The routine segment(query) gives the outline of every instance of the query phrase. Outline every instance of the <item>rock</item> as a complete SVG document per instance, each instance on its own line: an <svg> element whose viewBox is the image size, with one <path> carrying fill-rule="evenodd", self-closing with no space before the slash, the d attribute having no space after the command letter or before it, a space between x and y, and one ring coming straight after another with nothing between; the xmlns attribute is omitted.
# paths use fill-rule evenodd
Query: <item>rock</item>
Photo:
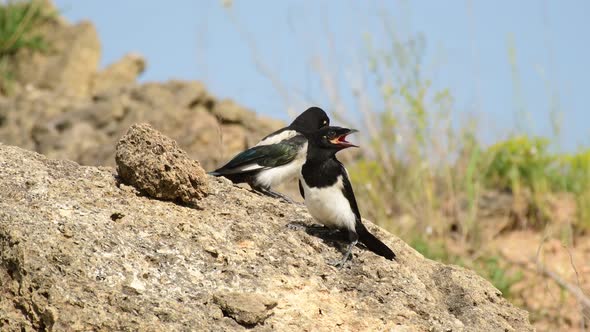
<svg viewBox="0 0 590 332"><path fill-rule="evenodd" d="M67 331L108 330L175 331L181 330L226 331L325 331L338 330L361 331L532 331L526 312L509 304L493 286L475 273L456 266L448 266L426 259L397 238L367 221L367 226L398 254L398 262L388 261L360 247L355 248L353 262L340 271L325 263L340 256L339 244L286 228L286 223L297 220L310 225L313 221L304 207L261 196L233 185L223 178L209 177L209 195L199 200L200 210L138 195L126 185L119 186L113 168L84 167L68 160L52 160L36 153L0 143L0 286L0 331L43 330Z"/></svg>
<svg viewBox="0 0 590 332"><path fill-rule="evenodd" d="M116 155L117 171L123 183L131 185L152 197L160 199L190 203L195 203L207 194L207 175L198 162L190 159L184 151L179 148L176 142L162 135L147 124L138 124L130 127L128 131L117 144Z"/></svg>
<svg viewBox="0 0 590 332"><path fill-rule="evenodd" d="M150 83L139 85L129 85L105 90L91 97L70 97L56 91L42 90L31 87L25 92L0 101L0 141L40 152L52 158L73 160L84 165L114 166L115 144L131 125L144 122L158 127L161 132L177 141L179 145L192 158L200 160L205 169L212 170L226 162L238 152L257 143L259 139L282 126L282 122L254 116L247 125L238 123L222 123L212 112L216 99L210 95L201 83L193 82L170 81L163 83Z"/></svg>
<svg viewBox="0 0 590 332"><path fill-rule="evenodd" d="M38 84L41 88L47 88L53 90L57 90L66 95L84 96L88 94L89 90L89 82L96 73L100 59L100 43L96 29L90 22L83 22L63 30L65 35L52 38L50 41L51 45L58 45L60 41L64 44L53 47L58 47L64 51L49 59L45 72Z"/></svg>
<svg viewBox="0 0 590 332"><path fill-rule="evenodd" d="M253 123L255 120L255 113L251 111L245 110L241 107L231 100L222 100L222 101L215 103L212 109L212 113L219 118L222 123L239 124L245 124L247 125Z"/></svg>
<svg viewBox="0 0 590 332"><path fill-rule="evenodd" d="M219 305L224 315L233 318L237 323L246 327L252 327L258 324L262 324L266 319L272 315L272 310L278 303L274 300L259 294L249 293L234 293L225 293L214 295L213 299L215 303Z"/></svg>
<svg viewBox="0 0 590 332"><path fill-rule="evenodd" d="M40 151L41 146L56 146L52 149L63 150L67 148L69 144L78 144L71 141L66 141L64 145L59 145L58 141L60 134L70 129L72 121L61 121L64 117L64 113L84 106L85 102L78 98L74 98L51 92L30 88L24 93L0 101L0 141L20 146L29 149L34 149L40 152L53 152L51 151ZM46 127L47 131L54 131L53 141L39 141L35 134L42 127ZM72 155L71 160L77 157ZM52 157L58 157L55 153Z"/></svg>
<svg viewBox="0 0 590 332"><path fill-rule="evenodd" d="M92 83L92 91L94 95L99 94L110 89L117 89L135 83L139 75L144 72L146 65L146 61L142 56L135 54L127 54L120 60L110 65L105 69L97 74Z"/></svg>

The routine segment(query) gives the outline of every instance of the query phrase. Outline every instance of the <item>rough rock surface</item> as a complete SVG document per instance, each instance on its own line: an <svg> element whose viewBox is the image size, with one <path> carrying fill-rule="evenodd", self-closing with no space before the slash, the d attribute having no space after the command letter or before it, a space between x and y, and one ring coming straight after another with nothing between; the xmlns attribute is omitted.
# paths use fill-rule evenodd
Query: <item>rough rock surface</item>
<svg viewBox="0 0 590 332"><path fill-rule="evenodd" d="M135 54L126 54L123 58L112 64L97 74L92 82L91 86L93 93L99 93L105 91L118 89L135 83L138 76L143 73L146 68L146 61L142 56Z"/></svg>
<svg viewBox="0 0 590 332"><path fill-rule="evenodd" d="M532 331L526 312L510 305L492 285L471 271L434 262L424 258L400 240L368 222L367 226L398 253L398 262L391 262L360 248L355 249L353 263L340 271L325 263L340 256L336 243L284 227L290 221L312 222L304 207L261 196L233 185L221 178L209 178L210 194L199 201L202 210L137 195L129 186L119 184L112 168L84 167L70 161L49 159L36 153L0 144L0 295L0 331L56 330L227 331L251 329L255 331L369 331Z"/></svg>
<svg viewBox="0 0 590 332"><path fill-rule="evenodd" d="M167 200L189 203L195 203L207 193L207 175L198 162L189 158L185 151L180 149L175 141L162 135L147 124L139 124L132 126L117 144L116 151L117 172L122 182L131 185L152 197Z"/></svg>
<svg viewBox="0 0 590 332"><path fill-rule="evenodd" d="M100 94L82 98L69 97L53 91L37 89L33 87L22 93L9 98L0 99L0 142L15 145L38 152L57 159L69 159L85 165L104 166L114 166L115 145L118 140L133 123L147 122L175 140L192 158L200 160L205 169L211 170L225 162L236 153L256 143L260 138L282 126L281 122L260 117L241 107L242 117L229 116L225 112L226 107L238 112L234 103L217 100L208 94L203 85L197 82L170 81L165 83L149 83L116 88Z"/></svg>

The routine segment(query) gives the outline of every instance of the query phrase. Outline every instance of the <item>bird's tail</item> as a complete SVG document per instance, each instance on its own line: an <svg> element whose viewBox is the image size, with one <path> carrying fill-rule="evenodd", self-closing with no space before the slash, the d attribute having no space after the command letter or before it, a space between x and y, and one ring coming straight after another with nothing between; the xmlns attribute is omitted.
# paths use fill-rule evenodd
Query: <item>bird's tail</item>
<svg viewBox="0 0 590 332"><path fill-rule="evenodd" d="M376 254L386 258L393 261L396 257L395 253L386 245L376 237L367 230L364 225L360 228L362 229L357 229L358 234L359 238L359 242L365 245L368 249Z"/></svg>
<svg viewBox="0 0 590 332"><path fill-rule="evenodd" d="M222 174L216 171L210 171L212 172L207 172L208 175L217 176L221 176Z"/></svg>

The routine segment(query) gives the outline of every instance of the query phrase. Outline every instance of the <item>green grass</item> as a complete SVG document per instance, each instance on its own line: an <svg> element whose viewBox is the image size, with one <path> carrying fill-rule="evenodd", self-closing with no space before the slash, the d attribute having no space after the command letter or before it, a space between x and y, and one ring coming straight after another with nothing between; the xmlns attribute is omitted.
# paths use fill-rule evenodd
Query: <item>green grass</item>
<svg viewBox="0 0 590 332"><path fill-rule="evenodd" d="M8 94L12 82L14 78L14 74L11 70L10 60L20 49L27 49L33 51L46 51L49 46L36 28L48 19L55 16L55 13L50 13L45 10L41 1L32 1L9 1L0 5L0 90Z"/></svg>

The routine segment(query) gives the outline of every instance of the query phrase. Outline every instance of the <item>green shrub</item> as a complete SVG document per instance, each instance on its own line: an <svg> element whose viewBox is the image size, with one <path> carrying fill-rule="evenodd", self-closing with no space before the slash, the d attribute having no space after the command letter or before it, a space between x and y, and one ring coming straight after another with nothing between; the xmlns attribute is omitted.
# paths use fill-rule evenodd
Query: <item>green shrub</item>
<svg viewBox="0 0 590 332"><path fill-rule="evenodd" d="M480 167L484 175L486 188L494 190L507 190L516 195L528 194L532 209L538 213L535 217L546 223L552 220L542 220L551 217L546 204L546 198L550 193L563 192L569 192L575 194L577 209L577 226L583 229L590 229L590 149L573 155L553 154L549 151L550 141L545 138L522 136L519 136L497 143L485 151L483 160L486 160L485 165Z"/></svg>
<svg viewBox="0 0 590 332"><path fill-rule="evenodd" d="M562 180L559 184L559 189L560 189L577 194L584 193L590 185L590 149L576 154L561 156L560 159L560 168L563 175Z"/></svg>
<svg viewBox="0 0 590 332"><path fill-rule="evenodd" d="M548 149L549 145L549 141L544 138L532 138L522 135L497 143L486 150L484 159L489 159L487 168L484 173L485 175L485 182L488 187L501 190L508 190L517 193L526 188L533 192L545 192L549 190L554 183L558 182L558 174L556 168L556 158L549 153Z"/></svg>
<svg viewBox="0 0 590 332"><path fill-rule="evenodd" d="M578 221L577 226L584 230L590 230L590 149L589 149L573 155L568 155L561 157L561 170L563 174L562 179L562 183L560 183L560 189L573 193L576 199L577 215Z"/></svg>

